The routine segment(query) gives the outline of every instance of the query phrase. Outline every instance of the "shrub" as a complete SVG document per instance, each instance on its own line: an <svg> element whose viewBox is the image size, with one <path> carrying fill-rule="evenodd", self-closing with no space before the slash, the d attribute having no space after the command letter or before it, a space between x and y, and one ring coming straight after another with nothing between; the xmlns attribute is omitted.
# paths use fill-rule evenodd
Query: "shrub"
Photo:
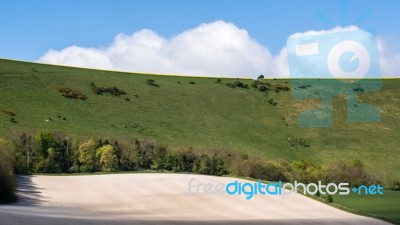
<svg viewBox="0 0 400 225"><path fill-rule="evenodd" d="M259 75L257 79L258 80L264 79L264 75Z"/></svg>
<svg viewBox="0 0 400 225"><path fill-rule="evenodd" d="M385 176L384 177L384 183L385 187L386 187L391 190L398 191L400 191L400 180L394 176L392 175L387 175Z"/></svg>
<svg viewBox="0 0 400 225"><path fill-rule="evenodd" d="M248 85L249 84L245 84L238 80L234 81L236 82L230 83L226 83L227 86L233 88L237 88L235 87L242 88L249 88Z"/></svg>
<svg viewBox="0 0 400 225"><path fill-rule="evenodd" d="M146 82L147 84L157 87L161 87L159 85L155 83L155 80L151 79L147 79Z"/></svg>
<svg viewBox="0 0 400 225"><path fill-rule="evenodd" d="M317 183L323 176L323 172L321 167L317 166L312 162L307 160L303 160L299 161L295 161L291 163L292 169L293 169L292 174L292 181L296 181L304 183Z"/></svg>
<svg viewBox="0 0 400 225"><path fill-rule="evenodd" d="M331 203L333 203L333 196L329 194L327 194L326 197L326 202Z"/></svg>
<svg viewBox="0 0 400 225"><path fill-rule="evenodd" d="M221 83L223 81L219 78L218 78L215 83Z"/></svg>
<svg viewBox="0 0 400 225"><path fill-rule="evenodd" d="M302 85L298 86L298 88L303 89L308 89L306 88L311 87L311 85L307 84L309 85Z"/></svg>
<svg viewBox="0 0 400 225"><path fill-rule="evenodd" d="M181 148L183 149L178 149L173 152L171 152L171 156L173 157L172 164L173 167L173 171L178 172L193 172L193 168L196 160L196 156L191 148Z"/></svg>
<svg viewBox="0 0 400 225"><path fill-rule="evenodd" d="M11 150L12 149L10 144L3 140L0 140L0 202L10 202L14 200L15 200L16 196L15 195L16 179L15 177L13 163L14 161Z"/></svg>
<svg viewBox="0 0 400 225"><path fill-rule="evenodd" d="M258 85L262 82L258 80L256 80L252 82L250 86L254 88L257 88L257 84Z"/></svg>
<svg viewBox="0 0 400 225"><path fill-rule="evenodd" d="M137 150L140 146L140 142L137 138L132 140L126 141L121 144L120 161L120 169L126 171L135 170L139 169L139 157L138 150Z"/></svg>
<svg viewBox="0 0 400 225"><path fill-rule="evenodd" d="M288 147L292 148L290 149L295 149L301 147L310 147L310 145L306 143L305 139L301 137L288 137L287 142Z"/></svg>
<svg viewBox="0 0 400 225"><path fill-rule="evenodd" d="M2 110L2 112L12 117L15 116L17 115L12 111L10 110Z"/></svg>
<svg viewBox="0 0 400 225"><path fill-rule="evenodd" d="M262 92L265 92L269 90L268 86L267 86L263 84L259 84L258 86L257 84L257 89Z"/></svg>
<svg viewBox="0 0 400 225"><path fill-rule="evenodd" d="M116 155L116 153L112 145L108 144L101 147L96 150L96 155L99 160L101 166L103 171L117 171L118 169L118 159Z"/></svg>
<svg viewBox="0 0 400 225"><path fill-rule="evenodd" d="M352 91L358 92L362 92L365 90L361 87L357 87L352 89L354 90Z"/></svg>
<svg viewBox="0 0 400 225"><path fill-rule="evenodd" d="M202 174L210 174L211 172L211 160L208 154L202 153L196 160L193 167L193 172L199 173Z"/></svg>
<svg viewBox="0 0 400 225"><path fill-rule="evenodd" d="M270 90L272 90L276 92L283 91L288 91L291 89L285 84L276 84L274 85L268 82L258 79L258 80L253 81L253 84L252 82L251 87L256 88L260 91L263 92Z"/></svg>
<svg viewBox="0 0 400 225"><path fill-rule="evenodd" d="M85 100L87 99L86 95L80 92L80 91L65 87L62 87L57 90L61 93L61 95L67 98L69 98Z"/></svg>
<svg viewBox="0 0 400 225"><path fill-rule="evenodd" d="M262 180L275 181L281 180L282 181L287 181L290 179L287 175L287 168L282 166L277 162L272 161L254 160L246 160L241 163L241 167L238 175Z"/></svg>
<svg viewBox="0 0 400 225"><path fill-rule="evenodd" d="M126 93L125 91L114 86L112 87L97 87L92 81L91 84L90 83L93 92L98 95L103 95L105 93L109 94L113 96L117 96L117 97L121 95L126 95Z"/></svg>
<svg viewBox="0 0 400 225"><path fill-rule="evenodd" d="M359 160L355 160L351 162L340 160L338 160L331 163L325 171L326 177L327 182L344 183L349 183L351 186L370 185L380 182L377 178L375 178L365 170L363 163Z"/></svg>
<svg viewBox="0 0 400 225"><path fill-rule="evenodd" d="M84 143L79 146L79 161L81 165L81 167L80 169L84 169L85 171L83 172L93 172L97 170L96 148L96 143L92 140L88 140L88 141ZM85 167L82 168L82 165L83 166Z"/></svg>
<svg viewBox="0 0 400 225"><path fill-rule="evenodd" d="M275 99L271 98L268 100L268 103L274 106L276 106L278 103L273 100Z"/></svg>
<svg viewBox="0 0 400 225"><path fill-rule="evenodd" d="M288 91L291 89L286 85L281 84L278 84L274 85L274 90L277 91Z"/></svg>
<svg viewBox="0 0 400 225"><path fill-rule="evenodd" d="M197 84L193 81L190 81L189 84L193 84L191 85Z"/></svg>

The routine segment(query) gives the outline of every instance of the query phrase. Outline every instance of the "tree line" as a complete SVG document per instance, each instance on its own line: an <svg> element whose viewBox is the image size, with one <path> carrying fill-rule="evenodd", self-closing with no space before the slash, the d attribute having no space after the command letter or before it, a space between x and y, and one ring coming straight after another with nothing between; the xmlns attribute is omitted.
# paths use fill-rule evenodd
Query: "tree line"
<svg viewBox="0 0 400 225"><path fill-rule="evenodd" d="M303 160L290 162L283 160L266 160L252 157L244 153L231 150L220 150L196 151L190 147L170 147L162 145L151 139L140 140L136 138L126 138L122 140L112 140L99 137L95 137L82 141L74 140L68 135L62 132L41 131L36 133L22 133L7 140L0 140L0 196L4 199L12 199L15 186L15 174L48 173L79 173L131 171L141 171L148 170L161 171L183 172L221 176L225 175L245 177L262 180L291 182L296 181L306 183L322 181L323 182L349 182L352 186L367 185L381 182L380 178L367 172L362 162L358 160L352 161L337 160L323 167L317 165L311 161Z"/></svg>

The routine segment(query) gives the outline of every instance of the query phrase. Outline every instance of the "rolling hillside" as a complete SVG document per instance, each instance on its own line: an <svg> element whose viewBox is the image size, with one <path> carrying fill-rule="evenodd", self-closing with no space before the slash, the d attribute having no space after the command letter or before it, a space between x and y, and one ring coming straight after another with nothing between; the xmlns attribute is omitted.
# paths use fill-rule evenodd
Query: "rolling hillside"
<svg viewBox="0 0 400 225"><path fill-rule="evenodd" d="M361 100L375 105L380 109L382 118L381 123L346 123L346 96L334 97L334 122L332 128L299 128L297 124L297 112L318 104L318 100L294 101L290 91L270 92L266 94L254 88L230 88L225 83L233 83L237 79L222 79L222 83L217 83L217 78L205 78L162 76L93 70L45 65L5 60L0 60L0 112L0 136L4 137L20 132L43 130L54 130L63 131L80 140L97 134L109 138L116 138L129 136L154 138L160 143L171 146L192 146L195 150L212 149L230 149L265 158L294 160L303 159L310 159L321 165L335 159L361 159L370 171L380 174L390 174L400 177L400 135L400 80L384 80L382 90L360 94ZM91 82L100 87L116 87L123 90L127 93L118 97L105 94L97 95L92 91ZM64 98L59 91L60 87L77 90L86 95L86 100ZM291 85L289 80L269 80L271 84ZM292 145L290 140L302 139L308 147ZM239 80L249 86L253 80ZM148 84L148 79L153 79L155 85Z"/></svg>

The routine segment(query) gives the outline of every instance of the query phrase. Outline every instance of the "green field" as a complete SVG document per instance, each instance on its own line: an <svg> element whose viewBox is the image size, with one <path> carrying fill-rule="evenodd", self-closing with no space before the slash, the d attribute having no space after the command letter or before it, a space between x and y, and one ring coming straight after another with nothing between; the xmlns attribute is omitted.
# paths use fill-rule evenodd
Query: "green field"
<svg viewBox="0 0 400 225"><path fill-rule="evenodd" d="M400 206L399 202L400 196L400 191L395 191L385 190L383 195L358 195L353 193L347 196L339 196L341 195L334 196L334 202L339 204L347 209L352 212L360 213L364 215L369 215L374 217L381 218L396 224L400 224Z"/></svg>
<svg viewBox="0 0 400 225"><path fill-rule="evenodd" d="M288 160L311 159L320 165L336 159L361 159L366 165L367 169L380 175L389 174L400 177L400 140L399 136L400 114L400 80L384 80L382 90L370 93L360 94L362 100L375 105L381 110L382 119L381 123L346 123L346 101L345 96L334 97L334 128L299 128L297 124L297 112L312 105L318 106L318 101L294 101L290 92L271 93L266 94L254 89L231 88L223 84L216 84L216 78L200 78L146 75L62 67L5 60L0 60L0 110L10 110L16 114L15 119L17 123L10 122L10 116L0 112L0 135L5 136L18 132L44 130L54 130L63 131L78 139L83 139L96 135L112 138L131 136L140 137L150 137L165 145L174 146L193 146L196 150L213 149L230 149L269 159L284 159ZM128 92L126 96L118 97L95 94L91 91L90 82L94 82L98 86L115 86ZM87 100L66 99L56 90L61 87L67 87L79 90L88 96ZM302 137L310 147L294 148L288 147L288 138ZM146 84L146 79L153 79L160 87ZM275 107L267 102L271 97L279 104ZM271 83L284 84L285 80L270 80ZM234 82L235 79L222 79L222 83ZM253 80L241 80L250 85ZM45 122L50 117L53 122ZM131 100L126 102L125 97Z"/></svg>

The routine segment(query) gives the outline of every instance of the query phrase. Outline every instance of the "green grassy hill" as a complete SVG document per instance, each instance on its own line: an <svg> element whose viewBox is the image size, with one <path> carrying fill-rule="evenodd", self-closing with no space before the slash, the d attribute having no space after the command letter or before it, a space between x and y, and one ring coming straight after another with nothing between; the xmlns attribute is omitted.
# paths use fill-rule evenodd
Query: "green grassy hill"
<svg viewBox="0 0 400 225"><path fill-rule="evenodd" d="M297 124L297 112L310 106L318 104L318 100L311 101L294 101L289 91L263 93L253 88L231 88L223 84L216 83L217 78L200 78L147 75L72 68L4 60L0 60L0 110L10 111L16 114L14 122L7 113L0 113L0 136L6 136L16 132L35 130L58 130L63 131L78 139L84 139L92 135L100 135L113 138L130 136L155 138L160 143L172 146L193 146L196 150L209 149L231 149L266 158L294 160L301 159L310 159L321 165L335 159L361 159L370 171L380 174L386 173L400 177L400 88L400 80L384 80L382 90L366 94L360 94L362 101L376 105L381 111L382 121L378 123L346 123L346 96L334 97L334 128L299 128ZM121 97L106 95L96 95L91 89L91 81L98 86L110 87L115 86L127 93ZM87 96L87 100L68 99L62 96L58 89L66 87L78 90ZM302 137L310 147L290 148L288 138ZM291 84L286 80L270 80L274 84ZM147 83L147 79L153 79L159 87ZM272 98L278 103L275 107L267 101ZM222 83L234 82L236 79L222 79ZM253 80L240 80L250 85ZM46 122L50 117L53 122Z"/></svg>

